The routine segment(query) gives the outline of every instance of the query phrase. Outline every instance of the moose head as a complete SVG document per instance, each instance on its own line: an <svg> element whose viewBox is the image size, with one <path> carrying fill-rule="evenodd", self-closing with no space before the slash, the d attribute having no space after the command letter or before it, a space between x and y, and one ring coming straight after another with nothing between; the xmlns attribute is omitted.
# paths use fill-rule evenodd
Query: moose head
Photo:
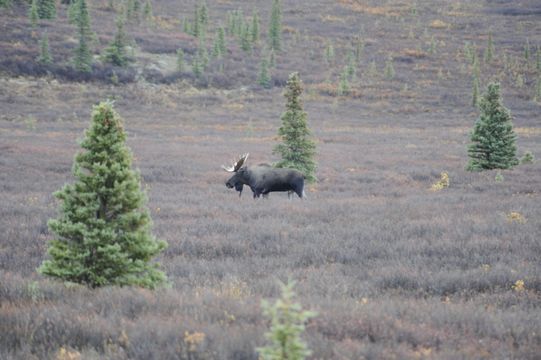
<svg viewBox="0 0 541 360"><path fill-rule="evenodd" d="M243 190L243 186L247 183L243 179L246 171L246 167L243 168L243 166L247 160L249 153L245 153L244 155L240 156L238 160L234 161L232 166L228 166L222 165L222 169L226 171L235 174L226 181L225 185L229 188L235 188L235 190L239 192L239 198L241 195Z"/></svg>

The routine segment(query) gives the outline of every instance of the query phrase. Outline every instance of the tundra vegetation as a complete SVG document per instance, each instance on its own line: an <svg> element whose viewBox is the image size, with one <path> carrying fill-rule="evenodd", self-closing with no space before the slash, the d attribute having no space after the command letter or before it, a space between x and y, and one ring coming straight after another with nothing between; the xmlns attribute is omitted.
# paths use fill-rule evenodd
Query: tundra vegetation
<svg viewBox="0 0 541 360"><path fill-rule="evenodd" d="M282 296L278 281L296 280L296 303L319 314L307 320L302 338L314 359L415 358L537 359L541 350L540 186L541 180L540 78L541 14L538 0L516 2L420 0L388 1L278 1L279 48L273 48L270 33L274 1L86 0L89 21L80 21L83 0L55 2L55 18L39 18L38 7L48 2L36 1L33 17L29 0L0 0L0 311L0 359L258 359L271 343L266 336L273 322L263 314L262 299L272 306ZM170 285L153 290L136 286L88 287L43 276L35 270L48 259L47 248L56 235L46 224L57 217L62 204L52 193L73 182L73 157L80 149L77 140L88 126L93 106L108 98L124 120L126 145L133 150L133 167L139 170L155 237L169 244L156 258ZM251 161L275 163L281 159L271 151L282 140L277 136L285 103L283 94L289 75L297 71L304 84L302 100L317 147L317 182L306 185L307 201L288 201L285 192L258 202L224 187L227 175L218 167L233 155L249 152ZM517 157L525 160L511 168L466 172L471 133L489 84L499 82L503 105L511 112ZM117 17L124 19L125 53L131 61L121 67L105 60L106 49L115 42ZM245 32L254 28L253 13L259 20L259 41ZM268 79L259 84L263 59L268 59ZM37 60L46 53L46 36L51 62ZM74 54L81 49L81 65L74 66ZM477 79L477 101L473 101L473 79Z"/></svg>

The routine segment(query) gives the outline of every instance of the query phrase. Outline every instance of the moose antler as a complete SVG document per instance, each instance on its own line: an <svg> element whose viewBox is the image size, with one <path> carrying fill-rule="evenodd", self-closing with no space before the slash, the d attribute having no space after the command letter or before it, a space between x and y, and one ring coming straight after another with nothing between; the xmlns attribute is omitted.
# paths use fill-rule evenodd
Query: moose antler
<svg viewBox="0 0 541 360"><path fill-rule="evenodd" d="M249 153L245 153L244 155L240 156L238 160L235 162L234 162L232 166L228 166L222 165L222 167L225 171L230 172L237 172L242 166L246 161L249 155Z"/></svg>

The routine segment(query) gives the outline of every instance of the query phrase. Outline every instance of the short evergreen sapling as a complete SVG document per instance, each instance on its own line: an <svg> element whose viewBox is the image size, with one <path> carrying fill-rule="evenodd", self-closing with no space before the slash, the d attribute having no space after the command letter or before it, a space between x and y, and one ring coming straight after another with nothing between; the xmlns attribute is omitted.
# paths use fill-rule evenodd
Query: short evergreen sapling
<svg viewBox="0 0 541 360"><path fill-rule="evenodd" d="M47 33L44 33L41 38L39 43L40 47L40 54L37 60L40 64L47 65L51 64L52 62L52 58L50 53L49 42Z"/></svg>
<svg viewBox="0 0 541 360"><path fill-rule="evenodd" d="M115 35L113 40L105 50L104 57L105 62L111 63L116 66L123 67L127 65L130 59L127 54L126 47L127 45L126 34L124 30L124 19L120 17L116 19L117 31Z"/></svg>
<svg viewBox="0 0 541 360"><path fill-rule="evenodd" d="M306 343L302 340L301 336L305 329L305 323L311 318L315 317L318 314L312 311L303 310L301 304L294 301L295 295L293 288L296 282L290 281L286 284L280 284L282 293L281 298L271 305L268 301L263 300L262 305L264 315L271 321L271 325L270 330L264 335L271 344L257 349L262 360L301 360L312 354Z"/></svg>
<svg viewBox="0 0 541 360"><path fill-rule="evenodd" d="M262 58L260 65L260 70L258 78L258 83L265 88L270 88L271 86L271 77L269 71L269 60L265 57Z"/></svg>

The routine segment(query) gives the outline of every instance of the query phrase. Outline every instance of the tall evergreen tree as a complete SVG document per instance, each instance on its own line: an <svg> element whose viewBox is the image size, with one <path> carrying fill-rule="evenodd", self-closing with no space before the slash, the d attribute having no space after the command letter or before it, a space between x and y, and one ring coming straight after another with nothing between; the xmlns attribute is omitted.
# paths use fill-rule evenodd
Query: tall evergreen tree
<svg viewBox="0 0 541 360"><path fill-rule="evenodd" d="M124 20L121 16L116 19L117 31L113 40L105 50L104 57L105 62L111 63L113 65L122 67L128 65L129 59L126 50L127 41L126 36L124 29Z"/></svg>
<svg viewBox="0 0 541 360"><path fill-rule="evenodd" d="M77 13L76 19L79 38L79 43L75 50L74 65L77 70L83 72L91 72L92 56L89 45L91 35L90 24L90 18L86 2L86 0L77 0Z"/></svg>
<svg viewBox="0 0 541 360"><path fill-rule="evenodd" d="M290 74L286 87L285 98L286 96L286 111L281 115L282 125L277 132L283 142L275 147L273 152L280 155L281 159L276 166L281 167L295 168L304 174L308 182L314 182L316 179L315 175L316 163L314 159L315 153L315 143L311 137L311 133L308 127L307 118L307 113L304 111L302 101L300 98L303 90L299 75L297 72Z"/></svg>
<svg viewBox="0 0 541 360"><path fill-rule="evenodd" d="M158 265L149 261L166 247L166 243L158 240L151 234L151 220L149 212L145 206L146 197L140 188L140 175L132 169L132 155L125 143L126 136L120 117L114 110L111 103L105 102L95 107L92 114L92 121L81 144L83 151L75 156L73 171L77 181L73 184L68 184L54 194L62 203L59 218L49 220L48 226L55 237L49 244L48 249L49 259L43 262L38 271L45 275L94 287L110 285L134 285L152 288L164 283L166 279L165 274L158 269Z"/></svg>
<svg viewBox="0 0 541 360"><path fill-rule="evenodd" d="M48 37L47 33L44 33L41 38L39 43L40 47L40 54L37 60L40 64L48 65L52 63L52 58L50 52Z"/></svg>
<svg viewBox="0 0 541 360"><path fill-rule="evenodd" d="M270 46L273 50L277 51L281 51L281 41L282 23L282 19L281 0L273 0L269 30L269 40Z"/></svg>
<svg viewBox="0 0 541 360"><path fill-rule="evenodd" d="M480 109L481 113L475 124L471 137L471 143L468 148L468 152L470 159L466 169L470 171L478 171L488 169L508 169L518 164L518 160L516 154L516 135L513 130L512 120L509 110L503 106L500 91L500 85L497 83L491 83L480 101Z"/></svg>

